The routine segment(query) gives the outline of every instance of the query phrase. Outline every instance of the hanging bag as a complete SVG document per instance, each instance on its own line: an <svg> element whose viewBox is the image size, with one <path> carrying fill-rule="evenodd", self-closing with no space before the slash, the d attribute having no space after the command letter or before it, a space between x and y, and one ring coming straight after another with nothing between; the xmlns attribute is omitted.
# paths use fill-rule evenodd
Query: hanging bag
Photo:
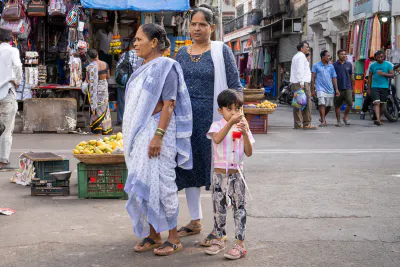
<svg viewBox="0 0 400 267"><path fill-rule="evenodd" d="M22 8L18 1L19 0L10 0L5 6L5 7L2 14L2 18L5 20L19 20L22 16Z"/></svg>
<svg viewBox="0 0 400 267"><path fill-rule="evenodd" d="M27 12L29 17L30 16L42 17L46 16L46 4L44 0L32 0L32 1L28 6Z"/></svg>
<svg viewBox="0 0 400 267"><path fill-rule="evenodd" d="M50 2L49 0L48 11L49 15L52 16L65 16L66 14L66 6L63 0L51 0Z"/></svg>
<svg viewBox="0 0 400 267"><path fill-rule="evenodd" d="M76 27L78 23L78 21L80 14L81 10L80 9L77 5L74 5L73 7L68 13L66 17L66 22L67 26L72 27Z"/></svg>

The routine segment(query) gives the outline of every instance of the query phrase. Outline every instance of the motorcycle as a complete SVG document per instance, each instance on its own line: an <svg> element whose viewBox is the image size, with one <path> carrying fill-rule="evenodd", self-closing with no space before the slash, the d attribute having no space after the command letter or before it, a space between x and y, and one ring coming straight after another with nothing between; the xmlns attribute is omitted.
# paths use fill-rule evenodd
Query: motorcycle
<svg viewBox="0 0 400 267"><path fill-rule="evenodd" d="M391 85L389 88L389 93L386 104L383 111L385 116L390 122L394 122L398 121L400 109L400 99L397 97L395 83L395 79L391 79ZM400 64L396 64L394 67L395 73L395 75L399 75L399 71L400 71L396 70L400 68Z"/></svg>
<svg viewBox="0 0 400 267"><path fill-rule="evenodd" d="M293 92L291 89L291 84L289 81L285 80L284 80L280 88L280 91L281 93L278 99L279 103L282 104L287 104L291 105L293 97Z"/></svg>

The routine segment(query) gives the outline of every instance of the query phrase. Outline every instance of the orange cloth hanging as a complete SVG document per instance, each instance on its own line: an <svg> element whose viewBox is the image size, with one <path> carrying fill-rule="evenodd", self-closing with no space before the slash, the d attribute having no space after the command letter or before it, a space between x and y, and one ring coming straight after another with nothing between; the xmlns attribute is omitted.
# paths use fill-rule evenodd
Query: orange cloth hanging
<svg viewBox="0 0 400 267"><path fill-rule="evenodd" d="M230 49L232 49L232 45L231 41L228 41L228 44L227 44Z"/></svg>
<svg viewBox="0 0 400 267"><path fill-rule="evenodd" d="M374 22L373 20L373 25L371 41L370 53L370 57L374 57L375 52L381 49L381 26L379 20L378 15L375 15Z"/></svg>
<svg viewBox="0 0 400 267"><path fill-rule="evenodd" d="M248 48L252 47L252 38L251 35L247 42L246 47L246 49L250 49Z"/></svg>
<svg viewBox="0 0 400 267"><path fill-rule="evenodd" d="M236 46L235 44L234 51L237 52L241 52L241 48L240 39L239 37L237 40Z"/></svg>

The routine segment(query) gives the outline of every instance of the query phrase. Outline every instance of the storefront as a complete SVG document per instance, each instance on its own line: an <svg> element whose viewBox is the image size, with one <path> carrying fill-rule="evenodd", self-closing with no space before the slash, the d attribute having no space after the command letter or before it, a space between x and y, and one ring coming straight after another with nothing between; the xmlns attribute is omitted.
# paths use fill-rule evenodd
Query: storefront
<svg viewBox="0 0 400 267"><path fill-rule="evenodd" d="M356 82L354 87L355 99L355 109L361 109L364 86L366 81L365 76L369 66L374 59L375 52L379 50L385 52L387 60L391 60L392 54L392 32L393 26L391 18L391 8L390 4L375 0L368 0L364 1L356 0L351 0L350 4L349 21L351 22L347 40L347 47L348 59L350 62L354 62L354 70Z"/></svg>
<svg viewBox="0 0 400 267"><path fill-rule="evenodd" d="M78 118L71 118L75 121L69 129L77 127L85 127L85 119L83 125L79 125L79 117L83 114L87 115L88 103L81 91L82 82L85 78L85 68L89 64L86 55L88 49L93 48L99 52L100 60L106 61L111 69L111 79L108 80L110 97L110 110L115 109L116 93L116 85L114 77L116 64L121 54L129 49L129 42L134 37L139 26L145 23L157 23L163 25L167 32L172 44L171 52L164 56L172 56L181 46L190 44L189 40L189 1L183 0L170 1L160 4L154 1L139 2L133 6L132 1L124 0L111 1L99 0L48 0L36 1L24 0L19 4L10 2L5 5L1 22L2 26L12 30L14 38L12 44L19 49L24 68L23 82L18 89L17 99L21 102L33 98L45 98L49 100L56 98L75 98ZM17 8L22 11L13 14L12 10ZM77 111L82 111L80 115Z"/></svg>

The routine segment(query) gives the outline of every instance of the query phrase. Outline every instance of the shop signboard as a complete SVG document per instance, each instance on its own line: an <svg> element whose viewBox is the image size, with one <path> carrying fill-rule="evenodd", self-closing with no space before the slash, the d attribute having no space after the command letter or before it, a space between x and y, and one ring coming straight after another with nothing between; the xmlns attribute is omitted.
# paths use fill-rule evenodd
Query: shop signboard
<svg viewBox="0 0 400 267"><path fill-rule="evenodd" d="M367 14L372 13L373 7L373 0L354 0L353 12L353 16L363 13Z"/></svg>

